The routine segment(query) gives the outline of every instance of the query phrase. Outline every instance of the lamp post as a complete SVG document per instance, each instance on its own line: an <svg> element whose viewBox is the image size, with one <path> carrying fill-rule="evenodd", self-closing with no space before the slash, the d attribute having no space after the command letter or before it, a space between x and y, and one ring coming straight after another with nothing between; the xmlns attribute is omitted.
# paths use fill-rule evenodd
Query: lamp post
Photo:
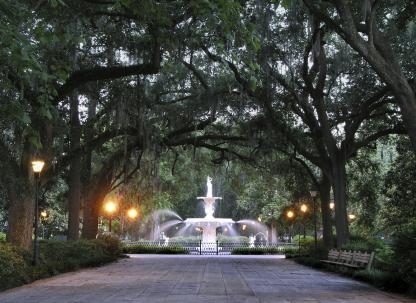
<svg viewBox="0 0 416 303"><path fill-rule="evenodd" d="M300 208L300 209L303 214L303 237L305 240L306 236L306 224L305 215L308 210L308 206L306 204L302 204Z"/></svg>
<svg viewBox="0 0 416 303"><path fill-rule="evenodd" d="M35 179L35 209L34 216L35 214L34 234L33 255L33 259L32 261L33 265L37 265L38 259L39 250L38 245L38 235L39 213L39 185L40 175L45 163L41 160L35 160L33 161L32 162L32 168L34 173Z"/></svg>
<svg viewBox="0 0 416 303"><path fill-rule="evenodd" d="M109 231L111 234L112 224L112 216L114 212L115 212L117 207L115 203L114 202L110 200L104 206L104 208L107 213L109 217Z"/></svg>
<svg viewBox="0 0 416 303"><path fill-rule="evenodd" d="M290 210L288 211L287 211L286 215L289 220L292 220L294 216L294 212ZM291 230L292 226L290 226L289 229L289 237L290 243L292 242L291 235Z"/></svg>
<svg viewBox="0 0 416 303"><path fill-rule="evenodd" d="M313 200L313 212L314 230L314 241L315 253L317 250L317 226L316 209L316 197L318 193L317 191L310 191L311 196Z"/></svg>
<svg viewBox="0 0 416 303"><path fill-rule="evenodd" d="M42 222L41 220L42 226L42 238L45 239L45 230L44 221L46 220L47 216L48 215L46 211L41 211L40 215L43 220Z"/></svg>

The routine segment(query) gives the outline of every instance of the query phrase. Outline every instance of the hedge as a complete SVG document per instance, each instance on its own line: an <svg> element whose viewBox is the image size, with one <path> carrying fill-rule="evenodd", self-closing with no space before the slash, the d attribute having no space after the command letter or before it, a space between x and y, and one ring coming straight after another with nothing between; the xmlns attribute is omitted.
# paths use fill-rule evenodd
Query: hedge
<svg viewBox="0 0 416 303"><path fill-rule="evenodd" d="M21 285L38 279L73 270L80 268L96 266L111 262L120 257L121 251L119 241L110 237L107 237L94 240L65 241L40 241L39 246L40 253L38 266L32 266L32 252L30 251L15 247L7 243L0 243L0 290L3 290Z"/></svg>
<svg viewBox="0 0 416 303"><path fill-rule="evenodd" d="M277 247L241 247L239 248L234 248L231 252L232 255L268 255L279 254L283 254L282 249Z"/></svg>
<svg viewBox="0 0 416 303"><path fill-rule="evenodd" d="M184 248L179 246L177 247L150 245L132 245L130 246L124 246L122 250L123 253L132 254L189 254L188 250Z"/></svg>

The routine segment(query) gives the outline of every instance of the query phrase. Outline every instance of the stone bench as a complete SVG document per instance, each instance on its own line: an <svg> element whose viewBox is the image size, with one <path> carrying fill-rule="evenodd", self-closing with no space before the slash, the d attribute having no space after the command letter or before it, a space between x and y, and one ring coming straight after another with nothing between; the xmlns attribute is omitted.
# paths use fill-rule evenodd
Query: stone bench
<svg viewBox="0 0 416 303"><path fill-rule="evenodd" d="M361 268L371 269L372 264L374 257L374 252L370 253L365 253L367 252L362 253L358 251L342 251L344 250L339 251L335 249L331 249L328 253L328 257L327 260L321 260L321 262L337 266L341 266L350 268L355 269L363 269Z"/></svg>

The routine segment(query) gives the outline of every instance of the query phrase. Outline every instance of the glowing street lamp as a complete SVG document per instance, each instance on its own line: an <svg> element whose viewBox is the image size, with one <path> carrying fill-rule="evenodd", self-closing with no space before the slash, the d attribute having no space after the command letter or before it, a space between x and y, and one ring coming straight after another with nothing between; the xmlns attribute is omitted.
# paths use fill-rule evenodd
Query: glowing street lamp
<svg viewBox="0 0 416 303"><path fill-rule="evenodd" d="M294 212L290 210L289 211L288 210L286 214L287 218L292 219L294 216Z"/></svg>
<svg viewBox="0 0 416 303"><path fill-rule="evenodd" d="M329 204L329 208L332 210L336 209L335 208L335 203L334 202L330 202Z"/></svg>
<svg viewBox="0 0 416 303"><path fill-rule="evenodd" d="M351 221L352 220L356 219L356 215L354 214L349 214L348 217Z"/></svg>
<svg viewBox="0 0 416 303"><path fill-rule="evenodd" d="M39 185L40 175L44 166L45 162L42 160L37 159L32 161L32 168L34 173L35 179L35 216L34 237L33 258L33 265L37 265L38 253L38 233L39 211Z"/></svg>
<svg viewBox="0 0 416 303"><path fill-rule="evenodd" d="M41 218L42 219L44 220L42 221L43 220L41 220L42 230L42 238L45 239L45 227L43 222L44 221L45 221L46 220L48 215L46 211L44 210L45 211L41 211L40 214Z"/></svg>
<svg viewBox="0 0 416 303"><path fill-rule="evenodd" d="M38 253L38 235L39 213L39 183L40 175L44 166L45 162L42 160L36 159L31 162L35 178L35 214L34 212L35 218L34 235L33 256L33 265L37 265Z"/></svg>
<svg viewBox="0 0 416 303"><path fill-rule="evenodd" d="M35 160L31 162L32 166L32 168L35 174L40 174L43 169L45 162L41 160Z"/></svg>
<svg viewBox="0 0 416 303"><path fill-rule="evenodd" d="M115 212L117 208L117 206L114 202L110 200L111 201L106 202L104 206L104 209L107 213L109 217L109 231L111 234L112 224L112 217Z"/></svg>
<svg viewBox="0 0 416 303"><path fill-rule="evenodd" d="M304 213L306 213L308 209L307 205L306 204L302 204L300 208L300 210Z"/></svg>
<svg viewBox="0 0 416 303"><path fill-rule="evenodd" d="M136 219L138 217L138 213L137 209L132 207L133 208L130 208L127 212L127 216L131 219Z"/></svg>
<svg viewBox="0 0 416 303"><path fill-rule="evenodd" d="M303 217L303 234L305 240L306 237L306 227L305 218L305 214L308 210L308 206L306 204L302 204L300 208L301 212L304 214ZM300 245L300 241L299 239L299 243Z"/></svg>
<svg viewBox="0 0 416 303"><path fill-rule="evenodd" d="M292 220L293 219L295 214L294 213L292 210L290 210L286 212L286 217L290 220ZM290 243L292 242L291 227L290 225L289 230L289 237Z"/></svg>

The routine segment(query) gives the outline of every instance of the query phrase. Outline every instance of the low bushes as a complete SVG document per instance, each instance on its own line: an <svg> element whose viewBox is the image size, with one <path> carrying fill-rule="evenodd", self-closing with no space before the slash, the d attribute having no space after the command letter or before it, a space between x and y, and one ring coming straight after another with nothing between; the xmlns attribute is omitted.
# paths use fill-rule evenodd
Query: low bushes
<svg viewBox="0 0 416 303"><path fill-rule="evenodd" d="M408 287L408 291L412 296L416 297L416 221L400 227L402 228L394 233L393 237L392 248L393 255L391 261L390 271L396 273L400 276L402 280Z"/></svg>
<svg viewBox="0 0 416 303"><path fill-rule="evenodd" d="M315 268L322 269L320 268L325 268L324 263L320 262L320 260L314 257L306 256L303 256L295 258L295 261L300 264L308 266Z"/></svg>
<svg viewBox="0 0 416 303"><path fill-rule="evenodd" d="M174 243L196 243L200 241L201 239L201 237L199 236L178 236L174 237L171 237L169 240L169 242Z"/></svg>
<svg viewBox="0 0 416 303"><path fill-rule="evenodd" d="M124 246L122 250L123 253L132 254L189 254L188 250L185 248L178 246L177 247L150 245L142 245L138 244L140 245Z"/></svg>
<svg viewBox="0 0 416 303"><path fill-rule="evenodd" d="M29 265L30 261L29 252L19 249L6 243L0 243L0 290L2 290L10 288L30 282L32 279L31 273L32 271Z"/></svg>
<svg viewBox="0 0 416 303"><path fill-rule="evenodd" d="M39 246L40 253L38 266L32 266L32 252L15 247L7 243L0 243L0 290L18 286L32 281L38 279L84 267L101 265L116 260L120 255L120 246L119 241L113 238L107 237L94 240L86 240L63 242L65 241L40 241Z"/></svg>
<svg viewBox="0 0 416 303"><path fill-rule="evenodd" d="M218 238L218 243L221 244L225 244L240 243L249 244L250 239L248 237L244 236L229 236L219 235Z"/></svg>
<svg viewBox="0 0 416 303"><path fill-rule="evenodd" d="M234 248L231 252L232 255L266 255L281 254L283 253L281 248L275 247L241 247L239 248Z"/></svg>
<svg viewBox="0 0 416 303"><path fill-rule="evenodd" d="M380 289L404 293L407 291L407 285L403 283L403 281L397 273L393 273L384 271L377 269L373 269L369 270L362 270L354 272L351 272L351 276L359 280L364 281L373 285Z"/></svg>
<svg viewBox="0 0 416 303"><path fill-rule="evenodd" d="M366 252L377 251L375 250L380 249L384 247L382 240L373 238L367 238L359 236L351 236L349 243L342 246L342 249L345 250L357 251Z"/></svg>

